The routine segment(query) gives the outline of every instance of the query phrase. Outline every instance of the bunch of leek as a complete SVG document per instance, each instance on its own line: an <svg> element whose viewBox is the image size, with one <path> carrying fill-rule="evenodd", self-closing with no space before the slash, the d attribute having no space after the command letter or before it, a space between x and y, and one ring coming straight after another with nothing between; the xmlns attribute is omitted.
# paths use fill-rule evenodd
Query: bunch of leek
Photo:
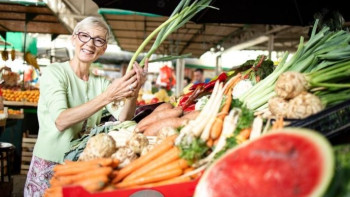
<svg viewBox="0 0 350 197"><path fill-rule="evenodd" d="M204 9L210 6L211 0L197 0L190 4L190 0L182 0L175 9L169 18L151 33L142 43L134 54L130 61L128 66L127 71L131 70L133 64L138 56L143 50L147 44L151 41L154 36L157 35L157 37L151 48L147 53L140 63L140 66L143 66L146 58L149 58L157 49L166 38L173 32L180 28L199 12Z"/></svg>
<svg viewBox="0 0 350 197"><path fill-rule="evenodd" d="M350 33L347 31L341 30L333 32L329 30L329 27L323 27L317 34L316 31L318 20L316 20L310 39L305 45L304 42L304 38L300 37L300 42L297 50L293 57L287 62L288 52L286 52L279 66L267 77L238 98L245 103L248 108L255 110L262 110L267 108L267 103L270 98L276 95L274 90L276 81L281 74L287 71L296 71L305 74L307 80L310 86L310 91L315 92L315 94L320 96L320 98L324 104L331 104L346 99L345 95L349 92L350 82L349 78L350 70L350 47L349 43L350 39ZM329 96L333 93L333 97Z"/></svg>

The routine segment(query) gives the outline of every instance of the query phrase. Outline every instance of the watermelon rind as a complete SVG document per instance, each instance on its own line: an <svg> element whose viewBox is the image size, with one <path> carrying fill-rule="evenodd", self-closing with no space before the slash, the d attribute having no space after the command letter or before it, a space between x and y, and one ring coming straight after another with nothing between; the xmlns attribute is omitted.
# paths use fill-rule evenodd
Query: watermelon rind
<svg viewBox="0 0 350 197"><path fill-rule="evenodd" d="M335 162L334 157L334 153L331 145L327 139L322 135L320 133L313 130L302 128L284 128L277 130L272 131L256 139L249 141L238 146L228 151L220 158L212 164L210 166L204 173L196 187L194 197L210 197L211 195L209 191L210 184L206 183L210 171L215 170L216 163L222 162L225 158L239 149L241 149L258 140L260 140L267 136L285 134L300 136L310 141L318 148L324 163L321 174L321 180L309 196L312 197L318 197L323 196L332 180L334 172ZM255 176L250 174L249 176ZM229 184L234 184L233 182Z"/></svg>

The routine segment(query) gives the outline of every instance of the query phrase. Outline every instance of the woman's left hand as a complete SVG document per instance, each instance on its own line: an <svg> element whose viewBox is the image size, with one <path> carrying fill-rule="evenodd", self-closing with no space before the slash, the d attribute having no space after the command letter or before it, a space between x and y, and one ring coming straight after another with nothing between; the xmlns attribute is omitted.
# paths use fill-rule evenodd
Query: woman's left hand
<svg viewBox="0 0 350 197"><path fill-rule="evenodd" d="M141 68L137 62L134 63L133 68L136 73L137 81L137 87L135 87L135 95L137 96L140 89L143 86L147 79L148 67L148 59L146 59L145 64L143 68Z"/></svg>

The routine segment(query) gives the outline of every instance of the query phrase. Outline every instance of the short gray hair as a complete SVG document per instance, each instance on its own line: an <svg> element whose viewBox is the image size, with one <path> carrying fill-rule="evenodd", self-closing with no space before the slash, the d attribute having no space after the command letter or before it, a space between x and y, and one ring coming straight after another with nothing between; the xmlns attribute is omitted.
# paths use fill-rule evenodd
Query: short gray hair
<svg viewBox="0 0 350 197"><path fill-rule="evenodd" d="M73 34L73 35L78 33L80 30L85 29L92 27L100 27L106 30L106 40L108 41L110 33L110 29L106 22L102 19L97 17L91 16L85 18L79 22L77 24L74 29Z"/></svg>

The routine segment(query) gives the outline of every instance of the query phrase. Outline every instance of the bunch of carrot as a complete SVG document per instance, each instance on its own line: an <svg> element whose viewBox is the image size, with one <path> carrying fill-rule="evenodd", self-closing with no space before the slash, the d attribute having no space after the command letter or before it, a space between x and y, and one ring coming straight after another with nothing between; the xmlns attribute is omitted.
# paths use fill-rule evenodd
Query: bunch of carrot
<svg viewBox="0 0 350 197"><path fill-rule="evenodd" d="M95 192L104 190L108 190L111 188L109 184L111 179L112 179L116 176L117 170L113 170L119 166L119 160L110 158L99 158L88 161L81 161L75 162L66 160L64 164L57 165L53 168L54 174L50 181L51 187L46 190L44 196L57 197L62 195L62 188L68 186L73 186L77 185L81 186L90 192Z"/></svg>
<svg viewBox="0 0 350 197"><path fill-rule="evenodd" d="M210 135L207 141L207 146L211 147L216 144L217 144L219 138L221 134L223 129L223 125L225 117L227 116L231 108L232 96L232 89L242 78L241 73L238 73L238 74L228 81L224 88L224 95L226 96L226 100L224 105L221 109L221 110L217 115L211 127L210 134Z"/></svg>
<svg viewBox="0 0 350 197"><path fill-rule="evenodd" d="M276 120L272 126L271 130L272 129L280 129L284 127L284 120L283 116L278 116L276 119Z"/></svg>
<svg viewBox="0 0 350 197"><path fill-rule="evenodd" d="M117 175L112 181L113 184L115 184L116 188L152 187L167 184L172 184L191 180L193 176L184 176L185 173L194 170L188 164L186 160L180 158L180 149L173 144L177 135L173 135L166 138L163 142L152 149L151 151L135 160L125 167L120 170Z"/></svg>

